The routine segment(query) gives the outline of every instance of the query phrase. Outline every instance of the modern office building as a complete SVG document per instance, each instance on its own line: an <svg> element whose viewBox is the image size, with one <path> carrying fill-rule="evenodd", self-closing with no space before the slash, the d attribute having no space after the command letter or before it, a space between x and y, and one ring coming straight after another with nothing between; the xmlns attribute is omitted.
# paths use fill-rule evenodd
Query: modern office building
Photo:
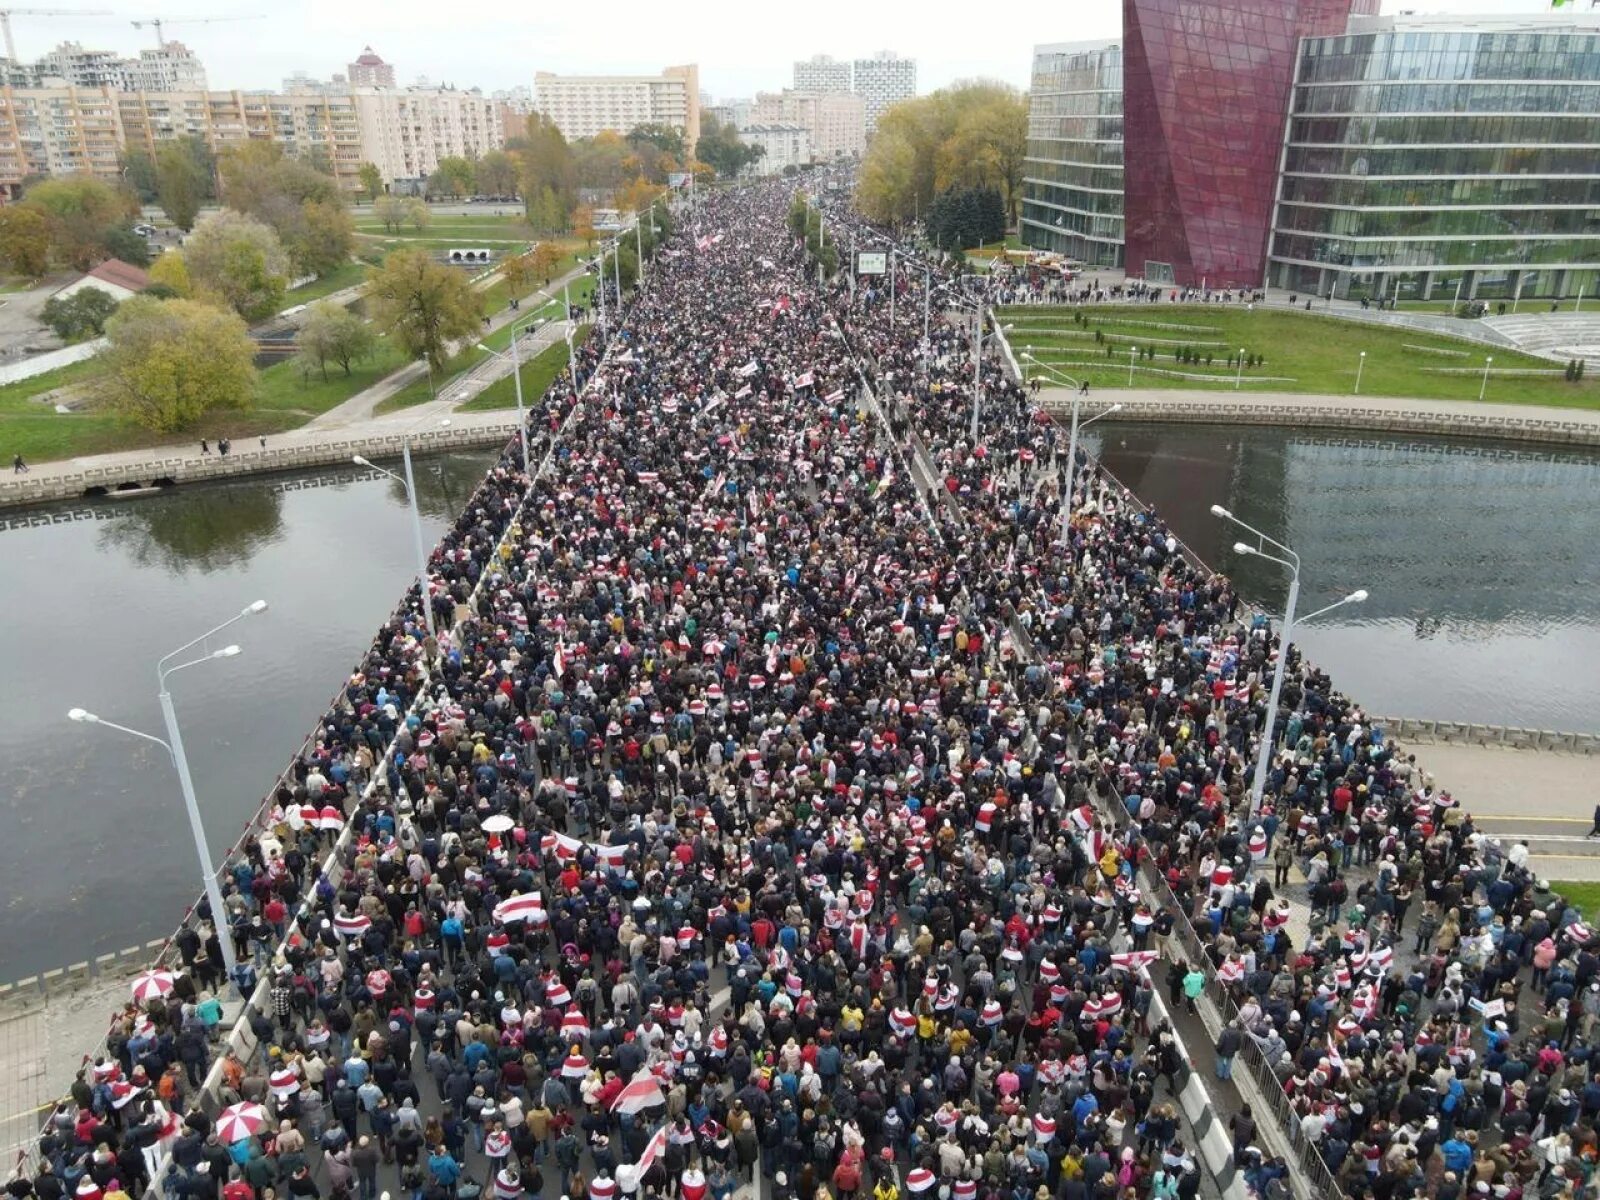
<svg viewBox="0 0 1600 1200"><path fill-rule="evenodd" d="M1126 270L1153 282L1192 286L1259 286L1264 280L1277 172L1300 39L1342 33L1352 13L1376 13L1377 0L1123 0Z"/></svg>
<svg viewBox="0 0 1600 1200"><path fill-rule="evenodd" d="M851 62L834 60L831 56L818 54L809 60L795 62L793 68L793 87L795 91L818 93L850 92L852 88L852 69Z"/></svg>
<svg viewBox="0 0 1600 1200"><path fill-rule="evenodd" d="M893 52L885 50L870 58L854 60L852 71L852 88L864 101L866 133L870 134L876 130L878 119L885 110L893 105L916 97L916 59L901 57Z"/></svg>
<svg viewBox="0 0 1600 1200"><path fill-rule="evenodd" d="M540 113L553 121L569 141L609 130L624 134L642 124L663 124L681 131L690 150L698 139L700 106L697 65L668 67L658 76L566 76L538 71L534 80L535 103Z"/></svg>
<svg viewBox="0 0 1600 1200"><path fill-rule="evenodd" d="M1600 282L1600 12L1561 12L1498 18L1400 15L1355 18L1342 36L1307 38L1300 46L1272 236L1270 280L1276 286L1322 296L1415 299L1592 296Z"/></svg>
<svg viewBox="0 0 1600 1200"><path fill-rule="evenodd" d="M1064 255L1092 266L1117 267L1123 262L1123 68L1121 44L1115 41L1044 44L1034 50L1021 200L1020 235L1025 246Z"/></svg>
<svg viewBox="0 0 1600 1200"><path fill-rule="evenodd" d="M865 152L865 106L862 97L849 92L816 93L786 89L779 93L758 93L744 120L735 124L741 129L753 124L772 125L798 125L808 130L811 158L824 162L860 157Z"/></svg>
<svg viewBox="0 0 1600 1200"><path fill-rule="evenodd" d="M395 68L377 55L370 45L363 48L362 53L347 67L347 75L350 85L354 87L385 87L392 88L396 86Z"/></svg>

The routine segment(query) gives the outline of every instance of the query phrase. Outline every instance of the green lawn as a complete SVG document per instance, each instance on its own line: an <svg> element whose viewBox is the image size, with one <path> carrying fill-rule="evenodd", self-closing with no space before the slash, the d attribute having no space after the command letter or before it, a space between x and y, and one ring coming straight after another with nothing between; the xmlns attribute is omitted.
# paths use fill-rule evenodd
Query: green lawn
<svg viewBox="0 0 1600 1200"><path fill-rule="evenodd" d="M569 356L564 339L546 348L530 362L521 367L524 404L532 406L569 364ZM470 401L460 407L460 411L471 412L514 408L516 404L515 381L508 375L494 383ZM574 332L574 344L580 345L587 340L592 326L582 325Z"/></svg>
<svg viewBox="0 0 1600 1200"><path fill-rule="evenodd" d="M356 215L355 227L358 232L405 238L418 237L455 237L534 238L534 232L531 225L519 217L503 216L468 217L464 216L435 217L422 231L407 225L392 233L380 222L368 215Z"/></svg>
<svg viewBox="0 0 1600 1200"><path fill-rule="evenodd" d="M1360 369L1360 395L1477 401L1488 354L1494 355L1484 400L1581 408L1600 408L1600 389L1592 378L1575 384L1564 380L1560 363L1455 338L1289 310L1259 309L1253 312L1239 305L1143 305L1082 308L1087 324L1076 324L1070 307L1016 306L1001 310L1001 322L1012 327L1007 337L1019 356L1030 346L1041 363L1097 389L1129 387L1129 349L1154 348L1157 357L1134 359L1133 387L1234 392L1236 372L1227 360L1240 349L1263 360L1243 369L1240 390L1339 395L1352 395ZM1201 355L1198 363L1180 363L1173 353L1187 347Z"/></svg>
<svg viewBox="0 0 1600 1200"><path fill-rule="evenodd" d="M302 287L291 290L285 295L286 307L311 302L362 283L368 269L367 263L352 261L330 273Z"/></svg>
<svg viewBox="0 0 1600 1200"><path fill-rule="evenodd" d="M1567 882L1552 881L1551 888L1583 911L1592 922L1600 918L1600 881Z"/></svg>
<svg viewBox="0 0 1600 1200"><path fill-rule="evenodd" d="M316 371L305 379L292 358L263 369L260 373L256 408L265 411L275 411L306 419L324 413L405 365L408 359L390 338L378 338L376 350L370 358L354 364L350 375L346 376L336 364L330 364L326 381Z"/></svg>

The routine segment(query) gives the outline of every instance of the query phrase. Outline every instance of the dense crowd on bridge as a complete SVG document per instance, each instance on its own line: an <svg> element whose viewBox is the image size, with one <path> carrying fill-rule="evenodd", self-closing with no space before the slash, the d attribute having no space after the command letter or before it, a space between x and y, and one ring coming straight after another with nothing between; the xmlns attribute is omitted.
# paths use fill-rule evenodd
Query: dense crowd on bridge
<svg viewBox="0 0 1600 1200"><path fill-rule="evenodd" d="M923 344L919 271L884 279L819 284L783 222L789 196L777 183L712 197L656 264L619 326L579 351L582 398L564 378L536 411L530 479L513 443L431 558L431 587L383 629L230 884L226 935L263 976L264 1004L249 1017L256 1053L222 1059L223 1101L261 1105L253 1132L195 1103L216 1046L217 932L182 939L174 990L123 1018L8 1189L17 1200L99 1200L156 1186L176 1200L366 1199L725 1197L757 1175L778 1199L1171 1200L1212 1190L1176 1101L1188 1064L1173 1028L1203 995L1230 1019L1213 1049L1223 1077L1237 1054L1261 1054L1281 1081L1298 1128L1351 1197L1550 1198L1591 1187L1600 1092L1587 1056L1600 982L1586 927L1516 860L1494 857L1468 819L1311 667L1295 660L1283 696L1284 742L1256 817L1247 790L1276 642L1229 586L1186 560L1168 528L1086 467L1063 514L1064 440L987 354L977 445L969 441L973 341L955 282L932 270L941 318ZM1292 1180L1261 1113L1228 1121L1243 1180L1260 1195L1285 1195ZM1309 882L1310 937L1298 937L1284 870L1299 862ZM875 236L843 210L828 213L830 231ZM438 616L439 641L422 636L422 602Z"/></svg>

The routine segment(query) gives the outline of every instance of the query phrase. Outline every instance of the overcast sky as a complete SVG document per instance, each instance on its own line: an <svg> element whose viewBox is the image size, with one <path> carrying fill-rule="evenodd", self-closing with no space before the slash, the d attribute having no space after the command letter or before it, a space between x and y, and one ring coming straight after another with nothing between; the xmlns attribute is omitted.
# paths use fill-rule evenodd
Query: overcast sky
<svg viewBox="0 0 1600 1200"><path fill-rule="evenodd" d="M988 5L931 0L809 0L805 3L761 4L745 0L694 0L679 6L641 0L604 0L600 3L444 4L431 0L186 0L169 10L178 17L273 14L265 19L199 24L171 23L165 36L188 43L206 63L211 88L275 88L296 69L323 78L340 71L367 43L397 68L397 82L410 85L422 74L432 82L493 90L531 83L536 69L567 73L652 73L669 64L699 63L702 89L719 99L789 86L793 60L823 52L843 60L887 49L918 59L918 91L927 92L958 79L984 76L1027 88L1032 44L1119 36L1121 6L1118 0L1024 0ZM156 42L152 29L132 29L129 18L164 14L154 9L120 8L117 16L70 19L18 16L13 21L19 57L30 61L65 38L130 55ZM1384 0L1384 11L1548 12L1548 0Z"/></svg>

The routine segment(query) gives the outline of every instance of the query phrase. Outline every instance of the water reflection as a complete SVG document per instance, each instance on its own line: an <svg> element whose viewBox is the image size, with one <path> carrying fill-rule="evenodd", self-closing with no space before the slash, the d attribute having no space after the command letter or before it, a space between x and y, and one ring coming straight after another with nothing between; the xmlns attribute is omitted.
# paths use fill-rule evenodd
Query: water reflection
<svg viewBox="0 0 1600 1200"><path fill-rule="evenodd" d="M186 496L147 497L118 502L123 505L122 514L100 528L99 545L100 553L124 552L136 565L183 573L191 569L209 573L248 561L261 547L282 537L282 496L278 491L260 487L238 488L219 488L201 504Z"/></svg>
<svg viewBox="0 0 1600 1200"><path fill-rule="evenodd" d="M1239 531L1208 513L1215 502L1295 548L1303 562L1301 612L1308 612L1361 587L1372 593L1366 605L1346 607L1302 628L1300 639L1344 691L1381 714L1590 731L1600 729L1600 529L1593 498L1600 493L1600 456L1429 439L1345 438L1270 428L1128 425L1093 431L1089 444L1103 451L1108 468L1162 513L1190 546L1213 567L1236 579L1247 596L1272 611L1282 610L1289 579L1280 567L1230 549Z"/></svg>
<svg viewBox="0 0 1600 1200"><path fill-rule="evenodd" d="M184 673L175 680L174 695L211 844L220 855L230 845L411 580L415 567L407 503L390 481L354 467L185 488L151 498L49 507L0 530L0 608L13 615L5 673L16 685L0 689L0 830L0 878L7 880L6 921L0 923L0 978L13 978L167 934L198 891L198 875L170 762L158 748L65 721L66 710L79 705L145 732L161 729L152 668L157 658L257 597L271 609L238 630L242 656ZM436 540L495 456L486 451L415 460L425 540Z"/></svg>

